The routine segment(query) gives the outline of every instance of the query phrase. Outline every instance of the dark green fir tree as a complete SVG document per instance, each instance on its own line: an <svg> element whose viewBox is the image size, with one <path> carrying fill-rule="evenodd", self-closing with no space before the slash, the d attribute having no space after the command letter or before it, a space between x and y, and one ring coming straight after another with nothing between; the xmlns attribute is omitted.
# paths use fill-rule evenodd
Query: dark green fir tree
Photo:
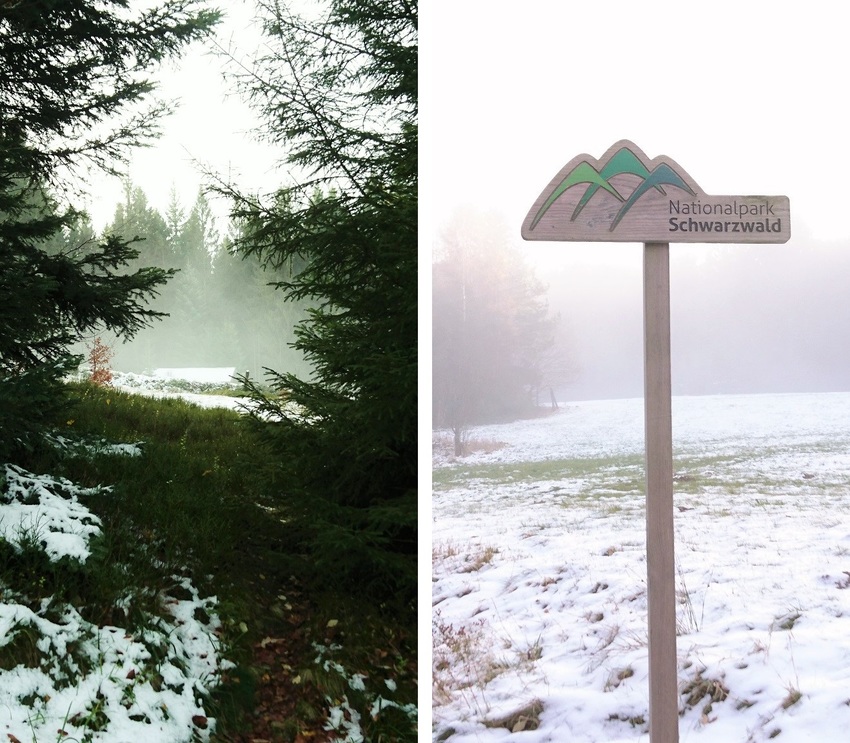
<svg viewBox="0 0 850 743"><path fill-rule="evenodd" d="M249 256L257 256L270 268L286 274L275 282L287 300L308 303L311 308L296 330L295 345L314 369L306 379L283 370L267 371L275 395L265 395L254 385L259 425L264 426L274 458L274 481L290 524L298 528L317 576L334 577L357 591L413 599L416 584L417 258L417 5L406 0L333 0L308 18L297 17L280 2L259 2L265 33L264 53L238 83L264 118L266 140L285 149L287 167L299 177L265 200L220 187L234 199L234 214L246 228L236 247Z"/></svg>
<svg viewBox="0 0 850 743"><path fill-rule="evenodd" d="M88 169L117 173L132 147L153 138L168 107L151 99L155 87L147 77L160 62L177 56L191 40L203 38L219 17L194 0L167 2L147 10L134 10L121 0L37 0L0 5L0 462L19 458L38 438L63 398L61 379L78 361L68 353L69 345L99 328L129 337L158 314L145 305L169 274L160 268L127 268L138 254L131 236L93 240L82 214L73 207L73 186ZM61 203L44 194L64 194Z"/></svg>

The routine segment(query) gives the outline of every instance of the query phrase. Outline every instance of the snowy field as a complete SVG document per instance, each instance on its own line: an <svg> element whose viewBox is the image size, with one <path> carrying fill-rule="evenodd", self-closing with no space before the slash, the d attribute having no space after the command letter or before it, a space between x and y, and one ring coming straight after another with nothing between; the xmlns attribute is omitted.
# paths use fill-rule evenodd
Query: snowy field
<svg viewBox="0 0 850 743"><path fill-rule="evenodd" d="M220 388L229 384L218 380L210 381L208 375L200 374L206 369L186 369L183 376L178 375L179 370L169 370L173 373L169 377L121 372L114 373L112 384L115 388L125 392L160 398L173 398L178 397L203 408L222 407L237 410L241 409L247 401L243 398L234 397L218 394L204 394L209 389ZM234 382L229 383L235 390L239 386Z"/></svg>
<svg viewBox="0 0 850 743"><path fill-rule="evenodd" d="M618 743L648 740L648 679L642 399L574 403L538 420L476 428L470 432L471 455L453 460L448 434L435 434L433 464L433 740L461 743L519 740L526 742ZM846 741L850 727L850 393L673 398L673 415L680 740L704 743Z"/></svg>

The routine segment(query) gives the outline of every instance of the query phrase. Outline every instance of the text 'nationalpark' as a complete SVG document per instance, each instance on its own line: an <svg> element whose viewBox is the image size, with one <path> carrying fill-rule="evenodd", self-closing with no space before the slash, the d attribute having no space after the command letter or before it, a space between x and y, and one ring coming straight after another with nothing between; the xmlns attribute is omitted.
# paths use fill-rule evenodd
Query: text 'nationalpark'
<svg viewBox="0 0 850 743"><path fill-rule="evenodd" d="M775 217L772 204L766 201L756 204L728 203L706 204L699 201L685 202L669 200L669 213L677 215L726 216L749 217L766 217L760 220L747 219L729 220L698 220L690 217L686 219L669 217L669 232L740 232L744 233L759 232L782 232L781 218L768 219L769 215Z"/></svg>

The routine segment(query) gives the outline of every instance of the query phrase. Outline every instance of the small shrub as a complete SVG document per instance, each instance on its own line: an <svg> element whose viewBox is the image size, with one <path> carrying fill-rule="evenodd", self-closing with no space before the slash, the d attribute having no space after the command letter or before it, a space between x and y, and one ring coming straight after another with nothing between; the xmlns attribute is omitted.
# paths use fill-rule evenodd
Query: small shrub
<svg viewBox="0 0 850 743"><path fill-rule="evenodd" d="M100 337L96 337L92 344L88 346L88 358L90 369L90 380L95 384L102 386L112 385L113 375L111 368L111 364L113 353L112 349L103 343Z"/></svg>

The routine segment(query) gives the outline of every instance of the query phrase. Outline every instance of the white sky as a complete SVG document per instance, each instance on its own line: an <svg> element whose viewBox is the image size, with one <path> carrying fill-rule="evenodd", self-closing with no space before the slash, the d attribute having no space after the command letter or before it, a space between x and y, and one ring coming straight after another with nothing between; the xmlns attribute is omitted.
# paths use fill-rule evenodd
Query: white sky
<svg viewBox="0 0 850 743"><path fill-rule="evenodd" d="M531 204L560 168L579 153L600 157L616 140L630 139L651 158L664 154L674 159L709 194L769 194L790 196L793 237L810 236L831 240L850 237L846 181L850 160L847 134L850 129L850 54L841 4L821 2L794 3L740 2L683 3L662 1L554 2L535 0L503 5L480 0L452 3L425 1L423 11L422 52L422 212L431 242L456 208L463 205L501 212L529 256L570 255L571 260L621 254L623 247L604 244L522 243L519 227Z"/></svg>
<svg viewBox="0 0 850 743"><path fill-rule="evenodd" d="M179 99L179 106L175 114L162 121L163 136L150 147L137 149L132 158L128 175L133 183L143 189L152 205L164 214L172 186L176 187L184 209L191 207L204 177L193 161L197 161L224 175L230 175L246 189L273 188L286 178L277 163L285 153L260 145L250 131L259 124L253 113L223 78L224 61L210 55L207 44L196 43L175 63L169 63L157 77L162 81L158 96L167 99ZM259 42L259 31L252 22L254 3L250 0L229 0L221 5L225 15L216 33L224 47L229 47L231 41L244 57L251 57ZM122 197L120 180L104 177L90 184L93 198L87 206L96 228L101 228L112 219L115 205ZM221 215L226 214L226 205L220 204L213 208Z"/></svg>

